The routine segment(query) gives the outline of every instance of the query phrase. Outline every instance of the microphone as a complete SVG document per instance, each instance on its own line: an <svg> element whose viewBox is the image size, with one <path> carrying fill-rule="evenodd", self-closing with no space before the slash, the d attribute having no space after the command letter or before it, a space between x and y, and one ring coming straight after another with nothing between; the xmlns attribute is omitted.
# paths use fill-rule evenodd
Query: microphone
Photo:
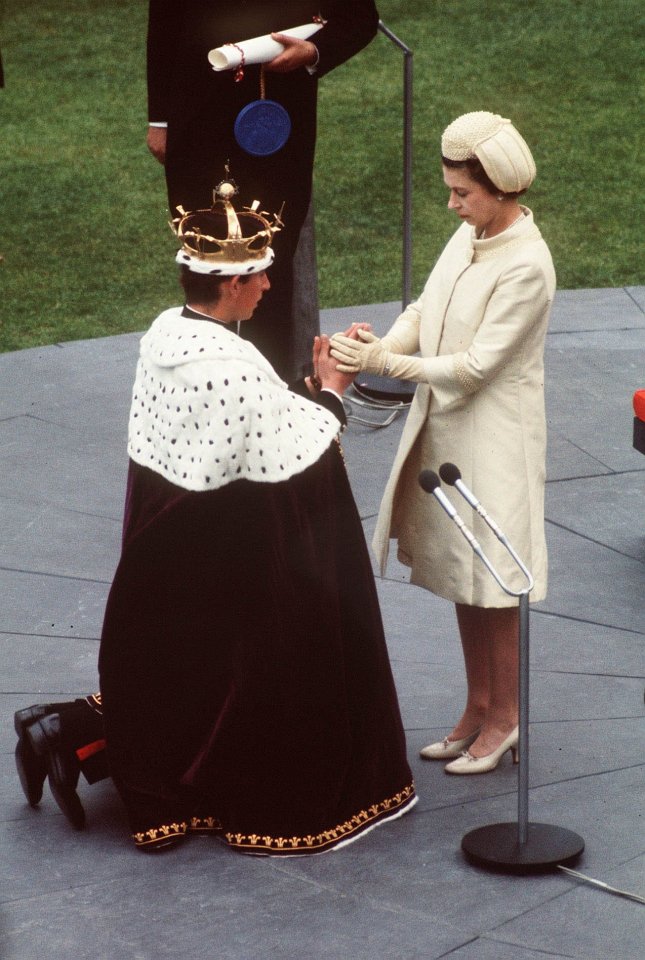
<svg viewBox="0 0 645 960"><path fill-rule="evenodd" d="M481 503L463 482L461 478L461 473L458 467L454 463L446 462L440 466L439 473L442 480L449 485L454 486L469 504L482 518L501 542L506 546L508 541L501 530L488 514Z"/></svg>
<svg viewBox="0 0 645 960"><path fill-rule="evenodd" d="M451 519L453 520L474 551L480 558L484 559L483 552L479 543L468 528L449 499L443 492L440 487L440 479L434 471L428 470L424 470L419 474L418 481L424 491L433 495L437 500Z"/></svg>
<svg viewBox="0 0 645 960"><path fill-rule="evenodd" d="M446 462L440 466L439 471L442 480L448 484L454 486L469 504L485 522L513 559L526 578L529 584L528 590L533 589L534 581L532 575L497 524L492 519L477 498L461 480L461 473L458 467L452 463ZM497 581L508 594L519 596L522 591L512 591L505 585L488 560L473 547L476 553L482 558Z"/></svg>

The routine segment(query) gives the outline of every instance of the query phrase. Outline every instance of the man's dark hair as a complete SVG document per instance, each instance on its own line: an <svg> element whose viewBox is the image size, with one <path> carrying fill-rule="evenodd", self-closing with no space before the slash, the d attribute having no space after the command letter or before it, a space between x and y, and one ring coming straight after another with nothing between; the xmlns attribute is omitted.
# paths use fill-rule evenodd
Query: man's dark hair
<svg viewBox="0 0 645 960"><path fill-rule="evenodd" d="M187 303L192 302L211 305L217 304L221 296L221 285L232 277L228 276L196 273L189 270L188 266L181 264L180 269L180 282L184 290ZM248 282L250 276L240 275L240 282Z"/></svg>

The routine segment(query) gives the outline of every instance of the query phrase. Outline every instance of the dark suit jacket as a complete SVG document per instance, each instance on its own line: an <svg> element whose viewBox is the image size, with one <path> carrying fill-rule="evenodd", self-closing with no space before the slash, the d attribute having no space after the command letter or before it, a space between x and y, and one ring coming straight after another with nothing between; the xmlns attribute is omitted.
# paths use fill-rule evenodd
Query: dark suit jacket
<svg viewBox="0 0 645 960"><path fill-rule="evenodd" d="M215 75L207 60L208 50L226 43L238 41L309 22L319 12L328 23L312 40L320 52L316 78L323 76L361 50L375 35L378 24L378 14L373 0L236 0L150 0L148 40L148 96L150 121L172 121L185 110L194 115L200 111L199 104L221 80L231 89L232 74ZM254 90L252 99L259 94Z"/></svg>
<svg viewBox="0 0 645 960"><path fill-rule="evenodd" d="M223 161L230 159L234 176L254 193L277 179L287 183L296 182L298 191L309 193L316 134L316 98L318 78L352 56L368 43L377 30L378 16L373 0L198 0L151 0L149 5L148 66L149 121L168 121L168 170L170 197L188 207L200 200L209 201L211 189L223 176ZM292 120L292 133L287 146L267 162L264 158L248 166L234 139L233 126L240 109L260 97L259 66L246 67L243 80L235 83L233 71L214 73L207 58L209 50L224 43L239 40L310 21L319 11L328 23L312 40L318 46L320 61L314 77L304 69L287 74L266 74L266 97L284 105ZM202 177L204 165L207 169L208 195L192 196L191 182Z"/></svg>

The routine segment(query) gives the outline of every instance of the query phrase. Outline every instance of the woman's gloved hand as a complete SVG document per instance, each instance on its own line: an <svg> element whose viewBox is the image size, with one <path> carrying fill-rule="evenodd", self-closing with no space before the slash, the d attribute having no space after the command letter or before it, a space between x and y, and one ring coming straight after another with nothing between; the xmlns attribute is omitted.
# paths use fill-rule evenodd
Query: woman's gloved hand
<svg viewBox="0 0 645 960"><path fill-rule="evenodd" d="M344 373L356 373L362 371L382 376L387 363L387 359L391 356L381 345L381 340L370 331L362 329L357 329L359 339L352 339L341 334L334 334L331 340L331 356L339 361L337 369Z"/></svg>
<svg viewBox="0 0 645 960"><path fill-rule="evenodd" d="M350 339L340 334L335 334L331 340L331 354L338 362L337 370L344 373L357 373L361 371L380 376L427 383L428 375L422 358L392 353L384 347L382 341L368 330L358 329L357 333L360 340Z"/></svg>

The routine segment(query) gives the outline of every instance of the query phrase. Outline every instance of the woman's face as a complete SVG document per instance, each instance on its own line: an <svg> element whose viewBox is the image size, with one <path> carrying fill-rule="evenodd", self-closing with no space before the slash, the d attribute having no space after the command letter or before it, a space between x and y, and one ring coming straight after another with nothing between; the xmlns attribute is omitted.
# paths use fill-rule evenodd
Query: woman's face
<svg viewBox="0 0 645 960"><path fill-rule="evenodd" d="M478 234L485 230L488 237L495 234L502 218L506 220L506 212L502 203L483 186L473 179L466 168L449 168L443 165L443 175L444 181L450 192L448 203L448 208L455 211L460 218L475 227Z"/></svg>

